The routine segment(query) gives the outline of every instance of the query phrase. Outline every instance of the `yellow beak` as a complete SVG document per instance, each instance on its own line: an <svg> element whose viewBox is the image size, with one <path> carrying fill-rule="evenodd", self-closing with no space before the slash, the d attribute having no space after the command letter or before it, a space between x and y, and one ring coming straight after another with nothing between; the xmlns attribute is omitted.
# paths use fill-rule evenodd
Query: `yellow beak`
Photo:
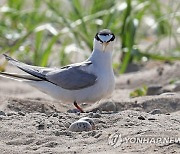
<svg viewBox="0 0 180 154"><path fill-rule="evenodd" d="M108 44L107 42L104 42L102 43L103 51L104 52Z"/></svg>

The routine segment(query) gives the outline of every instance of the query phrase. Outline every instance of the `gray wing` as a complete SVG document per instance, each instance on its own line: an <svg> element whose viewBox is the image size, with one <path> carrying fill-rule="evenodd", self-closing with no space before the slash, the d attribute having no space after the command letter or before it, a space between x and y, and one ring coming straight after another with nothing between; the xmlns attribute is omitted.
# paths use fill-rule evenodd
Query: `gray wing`
<svg viewBox="0 0 180 154"><path fill-rule="evenodd" d="M20 69L31 75L36 77L42 80L44 80L52 83L65 89L72 90L76 90L88 87L94 85L97 79L97 77L93 74L88 73L80 69L80 67L85 67L92 64L90 61L89 61L82 63L70 65L60 68L62 69L54 68L48 68L33 66L25 64L14 59L4 54L5 58L12 64L16 66Z"/></svg>
<svg viewBox="0 0 180 154"><path fill-rule="evenodd" d="M65 89L72 90L77 90L91 86L95 84L97 77L93 74L91 74L81 70L80 67L81 66L76 66L72 67L69 67L65 69L59 70L61 71L50 72L46 75L46 79L51 82Z"/></svg>

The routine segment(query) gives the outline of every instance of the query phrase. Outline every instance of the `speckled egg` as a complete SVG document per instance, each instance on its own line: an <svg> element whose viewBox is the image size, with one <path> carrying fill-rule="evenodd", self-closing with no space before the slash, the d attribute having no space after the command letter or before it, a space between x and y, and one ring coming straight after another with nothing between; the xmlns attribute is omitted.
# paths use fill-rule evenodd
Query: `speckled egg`
<svg viewBox="0 0 180 154"><path fill-rule="evenodd" d="M77 121L71 124L68 130L74 132L91 131L92 129L92 127L90 123L86 121L80 120Z"/></svg>
<svg viewBox="0 0 180 154"><path fill-rule="evenodd" d="M85 121L89 122L92 127L93 131L95 128L95 124L92 118L86 117L84 117L78 120L79 121Z"/></svg>

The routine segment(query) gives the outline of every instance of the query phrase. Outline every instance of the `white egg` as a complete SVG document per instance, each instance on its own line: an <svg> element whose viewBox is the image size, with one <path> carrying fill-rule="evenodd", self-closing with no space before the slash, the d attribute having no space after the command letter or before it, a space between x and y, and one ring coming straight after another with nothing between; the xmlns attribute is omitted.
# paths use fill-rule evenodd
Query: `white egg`
<svg viewBox="0 0 180 154"><path fill-rule="evenodd" d="M69 130L70 131L75 132L90 131L92 130L92 127L90 123L86 121L80 120L79 120L75 122L70 125Z"/></svg>
<svg viewBox="0 0 180 154"><path fill-rule="evenodd" d="M84 117L78 120L79 121L85 121L89 122L92 127L93 131L95 128L95 124L93 120L91 120L93 119L88 117Z"/></svg>

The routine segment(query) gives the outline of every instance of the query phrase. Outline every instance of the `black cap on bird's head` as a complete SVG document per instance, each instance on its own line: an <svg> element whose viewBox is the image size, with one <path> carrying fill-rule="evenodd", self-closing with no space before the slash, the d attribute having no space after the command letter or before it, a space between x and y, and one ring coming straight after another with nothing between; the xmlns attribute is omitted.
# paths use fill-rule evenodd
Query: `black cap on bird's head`
<svg viewBox="0 0 180 154"><path fill-rule="evenodd" d="M115 35L108 29L104 29L100 31L96 34L95 39L102 45L103 49L104 52L106 48L109 43L114 41L115 39Z"/></svg>

